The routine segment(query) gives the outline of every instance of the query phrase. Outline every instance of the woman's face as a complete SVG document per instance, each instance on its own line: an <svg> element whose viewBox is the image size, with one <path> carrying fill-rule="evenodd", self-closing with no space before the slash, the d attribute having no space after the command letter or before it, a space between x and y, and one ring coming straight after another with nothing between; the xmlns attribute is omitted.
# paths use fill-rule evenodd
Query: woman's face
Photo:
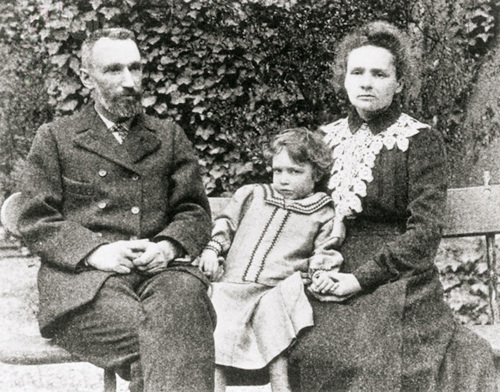
<svg viewBox="0 0 500 392"><path fill-rule="evenodd" d="M394 58L391 52L384 48L369 45L357 48L351 51L348 57L347 66L347 70L344 85L351 103L357 110L359 115L364 119L368 120L376 114L389 106L392 102L395 94L400 92L402 87L396 76L396 70L394 64Z"/></svg>

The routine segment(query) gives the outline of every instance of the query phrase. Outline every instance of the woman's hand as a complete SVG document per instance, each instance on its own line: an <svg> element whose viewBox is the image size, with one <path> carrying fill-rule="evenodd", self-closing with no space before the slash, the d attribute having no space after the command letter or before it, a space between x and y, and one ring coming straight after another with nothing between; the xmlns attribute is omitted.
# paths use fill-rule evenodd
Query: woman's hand
<svg viewBox="0 0 500 392"><path fill-rule="evenodd" d="M362 289L356 277L352 273L347 273L331 272L330 275L331 278L337 280L337 286L333 289L332 293L339 297L343 297L361 292Z"/></svg>
<svg viewBox="0 0 500 392"><path fill-rule="evenodd" d="M316 280L313 275L311 286L307 288L315 298L323 302L342 302L354 295L362 290L356 277L352 274L335 272L333 271L326 271L324 273L330 281L334 283L328 291L324 291L324 287L328 287L323 283L323 279Z"/></svg>
<svg viewBox="0 0 500 392"><path fill-rule="evenodd" d="M338 284L338 282L330 277L327 271L322 271L320 270L313 273L312 280L311 290L317 293L322 294L333 293Z"/></svg>

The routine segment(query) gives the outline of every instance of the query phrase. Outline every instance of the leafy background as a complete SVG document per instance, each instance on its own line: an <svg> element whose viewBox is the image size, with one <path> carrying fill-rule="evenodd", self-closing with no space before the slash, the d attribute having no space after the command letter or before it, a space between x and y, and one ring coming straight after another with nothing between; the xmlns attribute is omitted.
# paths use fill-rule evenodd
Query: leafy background
<svg viewBox="0 0 500 392"><path fill-rule="evenodd" d="M269 169L261 151L269 139L281 129L292 126L318 127L345 114L346 100L332 88L331 66L337 41L353 27L370 20L383 19L395 23L410 34L418 61L420 78L411 86L420 92L408 103L407 112L422 121L433 124L445 138L452 168L468 151L468 142L489 139L495 127L464 128L468 104L482 65L490 59L498 36L498 0L302 0L149 0L4 0L0 5L0 53L3 60L0 69L0 200L14 191L19 180L24 160L38 126L57 117L69 115L89 101L89 92L79 82L79 47L89 31L101 27L124 26L136 33L144 60L144 105L148 113L162 118L171 117L181 124L196 148L206 189L210 196L227 196L242 184L269 180ZM468 241L445 241L437 259L449 303L463 322L485 323L488 315L484 245L479 239ZM482 120L498 126L498 102L492 101L484 104ZM458 174L452 171L449 178Z"/></svg>

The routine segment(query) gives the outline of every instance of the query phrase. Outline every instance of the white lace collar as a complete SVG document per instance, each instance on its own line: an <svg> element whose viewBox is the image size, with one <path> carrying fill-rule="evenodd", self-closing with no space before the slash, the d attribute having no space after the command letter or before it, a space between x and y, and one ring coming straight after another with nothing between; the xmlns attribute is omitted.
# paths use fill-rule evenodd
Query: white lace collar
<svg viewBox="0 0 500 392"><path fill-rule="evenodd" d="M342 119L321 128L325 133L325 140L332 150L334 161L328 186L331 191L331 195L334 202L337 217L353 217L362 211L362 204L361 199L366 196L367 185L373 180L372 171L377 156L384 146L391 151L395 146L402 151L407 151L409 144L409 138L417 134L421 130L430 126L419 122L406 114L402 113L396 121L385 130L375 135L370 130L367 124L363 123L356 132L352 133L349 127L347 118Z"/></svg>

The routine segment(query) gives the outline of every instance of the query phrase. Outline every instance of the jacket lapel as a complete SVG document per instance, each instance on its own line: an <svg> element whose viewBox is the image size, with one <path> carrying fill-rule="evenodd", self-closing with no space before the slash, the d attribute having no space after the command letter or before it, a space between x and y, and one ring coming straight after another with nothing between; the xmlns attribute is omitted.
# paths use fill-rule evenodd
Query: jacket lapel
<svg viewBox="0 0 500 392"><path fill-rule="evenodd" d="M129 156L134 163L137 163L144 158L157 150L161 146L161 142L157 137L154 132L148 129L145 124L143 116L141 116L134 122L128 135L123 144L127 151Z"/></svg>
<svg viewBox="0 0 500 392"><path fill-rule="evenodd" d="M76 134L74 140L75 145L85 149L102 157L125 167L133 171L137 171L136 163L159 148L161 144L160 140L150 131L144 127L144 122L142 116L135 121L123 145L118 144L111 133L107 129L105 125L91 104L82 111L82 115L76 126Z"/></svg>

